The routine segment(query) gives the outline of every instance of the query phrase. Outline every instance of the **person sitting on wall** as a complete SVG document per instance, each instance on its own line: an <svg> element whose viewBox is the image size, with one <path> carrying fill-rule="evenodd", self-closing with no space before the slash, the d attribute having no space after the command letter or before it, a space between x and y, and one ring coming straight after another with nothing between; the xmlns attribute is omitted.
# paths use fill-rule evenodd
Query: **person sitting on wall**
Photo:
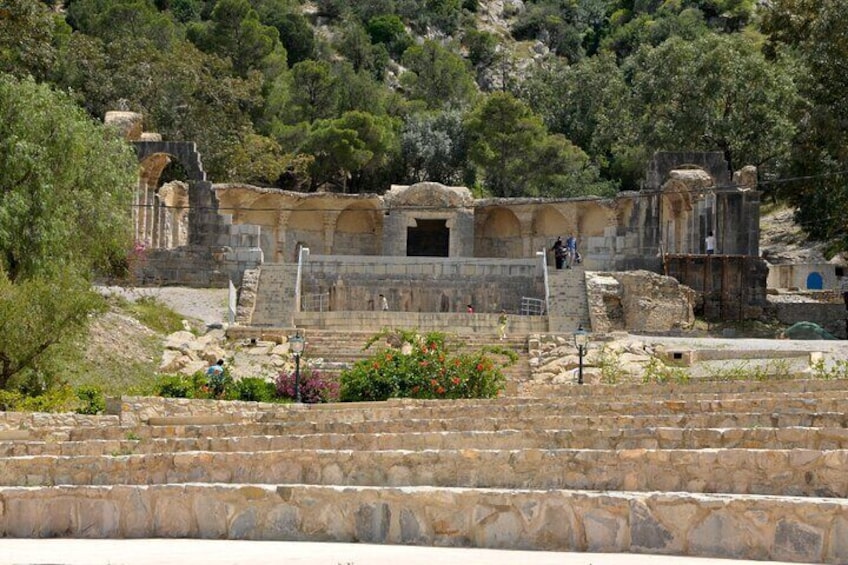
<svg viewBox="0 0 848 565"><path fill-rule="evenodd" d="M561 270L563 266L565 260L566 252L561 236L556 238L556 240L551 249L554 253L555 261L555 266L557 270Z"/></svg>

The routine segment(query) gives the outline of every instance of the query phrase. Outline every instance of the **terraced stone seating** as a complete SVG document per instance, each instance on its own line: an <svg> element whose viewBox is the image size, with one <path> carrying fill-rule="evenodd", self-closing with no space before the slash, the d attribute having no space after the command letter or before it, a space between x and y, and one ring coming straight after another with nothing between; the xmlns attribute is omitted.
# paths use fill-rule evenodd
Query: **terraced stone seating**
<svg viewBox="0 0 848 565"><path fill-rule="evenodd" d="M669 386L563 387L551 399L507 397L488 401L409 401L309 406L134 398L111 403L109 416L0 414L0 535L8 537L177 537L335 541L551 550L648 553L809 562L848 563L848 381L781 381L772 383L707 383Z"/></svg>

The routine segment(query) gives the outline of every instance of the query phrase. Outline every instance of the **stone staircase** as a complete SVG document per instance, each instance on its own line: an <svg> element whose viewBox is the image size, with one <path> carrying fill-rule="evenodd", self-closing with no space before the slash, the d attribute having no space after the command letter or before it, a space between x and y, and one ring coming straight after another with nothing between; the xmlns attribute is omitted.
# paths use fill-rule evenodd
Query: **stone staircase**
<svg viewBox="0 0 848 565"><path fill-rule="evenodd" d="M437 401L392 400L373 404L287 405L128 397L110 402L107 416L0 413L0 537L168 537L319 541L598 552L621 552L848 564L848 380L799 380L767 382L701 382L690 385L561 386L551 398L509 396L491 400ZM331 348L353 359L356 351L340 347L337 335L309 335L311 349Z"/></svg>
<svg viewBox="0 0 848 565"><path fill-rule="evenodd" d="M256 294L256 300L250 325L264 327L292 328L294 324L293 316L295 309L295 286L297 270L297 265L276 263L262 265L258 283L259 290Z"/></svg>
<svg viewBox="0 0 848 565"><path fill-rule="evenodd" d="M552 333L560 333L571 334L582 324L587 331L591 329L585 280L585 266L576 264L570 269L555 270L551 268L548 272L548 281L549 289L548 308L549 330Z"/></svg>

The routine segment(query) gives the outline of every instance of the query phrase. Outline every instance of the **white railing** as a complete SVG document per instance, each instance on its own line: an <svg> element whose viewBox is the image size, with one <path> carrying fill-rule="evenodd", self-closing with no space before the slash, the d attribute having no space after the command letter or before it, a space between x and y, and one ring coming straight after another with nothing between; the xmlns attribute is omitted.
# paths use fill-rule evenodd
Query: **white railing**
<svg viewBox="0 0 848 565"><path fill-rule="evenodd" d="M541 299L529 297L522 297L521 299L520 314L526 316L541 316L545 314L546 310L545 301Z"/></svg>

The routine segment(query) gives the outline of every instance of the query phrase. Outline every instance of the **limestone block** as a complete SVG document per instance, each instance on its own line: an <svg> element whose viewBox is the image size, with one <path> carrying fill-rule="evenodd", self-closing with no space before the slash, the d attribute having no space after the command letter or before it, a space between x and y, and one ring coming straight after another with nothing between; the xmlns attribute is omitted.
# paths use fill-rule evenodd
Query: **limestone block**
<svg viewBox="0 0 848 565"><path fill-rule="evenodd" d="M820 562L824 541L824 534L820 529L786 518L779 520L774 536L774 549L771 556L774 560L797 562Z"/></svg>
<svg viewBox="0 0 848 565"><path fill-rule="evenodd" d="M151 132L142 132L139 141L154 142L158 142L163 140L161 133Z"/></svg>
<svg viewBox="0 0 848 565"><path fill-rule="evenodd" d="M183 366L184 368L186 362L189 358L185 357L181 352L171 349L166 349L163 353L162 360L157 370L161 373L171 373L178 372Z"/></svg>
<svg viewBox="0 0 848 565"><path fill-rule="evenodd" d="M140 139L143 131L143 118L140 113L125 111L107 111L105 115L104 121L106 125L114 127L123 137L126 141L136 141Z"/></svg>
<svg viewBox="0 0 848 565"><path fill-rule="evenodd" d="M190 345L195 341L196 337L194 334L188 331L183 330L181 331L175 332L167 336L163 344L166 349L180 350L181 351L186 352L190 349Z"/></svg>

